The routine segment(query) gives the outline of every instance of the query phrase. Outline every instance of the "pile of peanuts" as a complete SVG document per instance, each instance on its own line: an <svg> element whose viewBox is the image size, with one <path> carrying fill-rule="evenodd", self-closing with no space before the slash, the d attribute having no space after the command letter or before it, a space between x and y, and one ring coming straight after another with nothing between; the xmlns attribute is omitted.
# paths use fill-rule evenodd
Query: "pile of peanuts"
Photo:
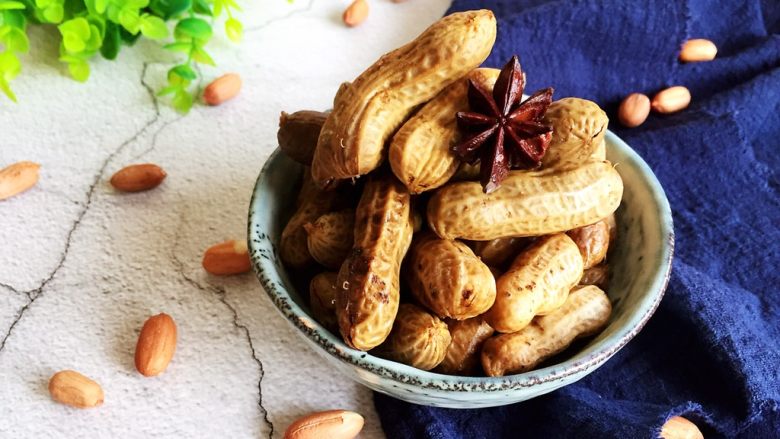
<svg viewBox="0 0 780 439"><path fill-rule="evenodd" d="M424 370L448 374L501 376L531 370L581 337L597 333L608 323L612 303L602 288L607 284L607 251L615 236L614 213L622 200L623 182L612 164L606 160L604 139L609 119L596 103L572 97L552 102L543 121L553 126L552 140L538 170L513 170L496 191L486 194L478 180L480 166L461 163L450 149L461 137L454 114L468 110L468 80L477 81L491 90L500 72L478 67L492 50L497 26L492 11L482 10L451 14L434 24L411 43L385 55L352 82L340 86L331 112L302 111L282 114L278 136L281 151L306 166L295 212L280 235L280 257L295 279L309 279L310 314L325 327L340 334L348 346Z"/></svg>

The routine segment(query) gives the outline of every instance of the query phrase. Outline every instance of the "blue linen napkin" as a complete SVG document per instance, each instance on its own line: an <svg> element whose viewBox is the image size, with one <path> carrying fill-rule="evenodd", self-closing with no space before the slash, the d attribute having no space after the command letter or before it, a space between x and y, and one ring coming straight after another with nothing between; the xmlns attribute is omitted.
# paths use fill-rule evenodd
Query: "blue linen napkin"
<svg viewBox="0 0 780 439"><path fill-rule="evenodd" d="M673 210L677 241L671 281L659 309L641 333L606 364L578 383L526 402L498 408L459 410L416 406L376 393L375 404L388 437L429 438L573 437L582 438L624 438L657 437L662 424L672 415L683 415L696 423L707 437L780 438L780 184L780 3L776 0L601 1L497 0L455 0L451 11L491 8L498 18L498 39L486 66L501 67L512 54L519 54L528 79L528 93L546 86L556 87L555 98L578 96L597 101L615 121L609 125L649 163L665 189ZM625 130L616 121L615 111L621 99L630 92L652 93L672 84L689 87L694 99L687 110L671 115L653 115L639 128ZM680 44L690 38L710 38L720 50L713 62L682 64L677 61Z"/></svg>

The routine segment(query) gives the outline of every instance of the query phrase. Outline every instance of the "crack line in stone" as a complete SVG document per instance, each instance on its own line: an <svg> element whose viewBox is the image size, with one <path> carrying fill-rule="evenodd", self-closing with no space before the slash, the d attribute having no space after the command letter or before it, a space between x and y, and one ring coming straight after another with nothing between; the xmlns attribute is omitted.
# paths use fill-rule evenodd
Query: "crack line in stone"
<svg viewBox="0 0 780 439"><path fill-rule="evenodd" d="M26 294L29 292L24 292L19 290L11 285L0 282L0 287L4 288L14 293L19 294Z"/></svg>
<svg viewBox="0 0 780 439"><path fill-rule="evenodd" d="M237 310L227 301L225 288L207 283L207 287L185 273L185 267L184 262L180 260L176 253L181 237L181 224L186 221L181 214L180 225L176 227L176 231L174 237L174 243L172 247L171 257L181 278L192 286L201 291L210 293L215 295L218 299L233 315L233 325L238 329L243 332L250 348L253 360L257 365L259 370L258 389L258 406L262 412L263 419L269 430L268 438L273 439L274 425L269 417L269 413L263 404L263 396L262 385L265 375L264 364L258 355L251 337L249 329L247 326L239 322Z"/></svg>
<svg viewBox="0 0 780 439"><path fill-rule="evenodd" d="M146 72L148 67L148 63L144 63L140 81L142 85L149 93L154 105L155 111L155 116L148 121L132 136L123 142L105 158L101 166L95 176L88 190L86 200L83 207L66 235L65 246L55 267L39 286L27 293L29 300L19 311L0 342L0 353L4 350L7 340L12 334L14 329L29 308L42 294L45 287L56 275L63 266L69 252L73 236L90 207L96 190L98 185L103 178L105 171L110 163L122 150L140 137L147 129L158 121L160 117L160 112L159 105L151 87L144 80Z"/></svg>
<svg viewBox="0 0 780 439"><path fill-rule="evenodd" d="M293 10L282 16L273 18L266 21L260 24L245 29L244 34L249 33L261 30L269 26L274 23L292 18L294 16L308 12L312 10L314 2L314 0L309 0L309 1L306 7L302 9Z"/></svg>

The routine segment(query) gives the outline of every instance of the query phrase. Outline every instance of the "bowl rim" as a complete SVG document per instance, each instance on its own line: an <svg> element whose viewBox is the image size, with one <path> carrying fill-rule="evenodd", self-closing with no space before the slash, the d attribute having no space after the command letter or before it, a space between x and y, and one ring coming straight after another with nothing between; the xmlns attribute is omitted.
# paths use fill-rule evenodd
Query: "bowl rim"
<svg viewBox="0 0 780 439"><path fill-rule="evenodd" d="M426 371L371 355L370 353L353 349L317 322L291 298L285 287L280 287L272 282L269 274L280 278L276 265L258 246L262 239L271 239L267 230L260 231L254 226L265 209L255 209L263 195L258 191L265 181L270 165L281 152L278 148L268 157L257 179L250 203L247 239L253 266L262 286L280 313L306 337L336 359L398 383L447 392L485 391L489 392L531 387L577 375L603 363L629 342L645 325L659 305L669 281L674 250L674 231L670 205L661 184L646 162L632 148L616 135L608 130L604 139L619 149L645 179L652 192L654 201L659 210L659 236L667 238L661 243L661 263L651 278L650 287L651 292L642 299L638 307L645 312L636 313L621 326L613 336L598 341L588 347L590 352L584 358L570 359L542 368L523 373L498 377L475 377L447 375ZM270 242L277 256L276 243Z"/></svg>

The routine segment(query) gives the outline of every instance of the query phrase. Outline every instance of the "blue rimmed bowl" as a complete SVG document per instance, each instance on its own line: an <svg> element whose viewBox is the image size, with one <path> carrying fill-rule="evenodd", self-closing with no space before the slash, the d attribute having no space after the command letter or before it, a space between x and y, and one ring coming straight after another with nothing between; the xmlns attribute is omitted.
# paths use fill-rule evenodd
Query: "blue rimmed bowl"
<svg viewBox="0 0 780 439"><path fill-rule="evenodd" d="M669 203L660 184L644 160L612 132L606 134L608 160L616 164L624 183L623 201L617 213L618 239L611 244L609 294L613 304L613 314L605 330L575 350L571 349L554 364L530 372L502 377L465 377L444 375L420 370L353 349L344 344L339 335L331 333L311 317L307 302L308 291L297 291L279 257L278 246L282 230L294 207L296 195L293 191L304 168L276 150L264 166L257 181L250 206L248 230L248 242L254 269L266 292L281 313L318 354L344 375L372 389L412 403L453 408L471 408L503 405L530 399L577 381L598 368L634 337L651 317L662 298L670 273L674 240L672 218Z"/></svg>

